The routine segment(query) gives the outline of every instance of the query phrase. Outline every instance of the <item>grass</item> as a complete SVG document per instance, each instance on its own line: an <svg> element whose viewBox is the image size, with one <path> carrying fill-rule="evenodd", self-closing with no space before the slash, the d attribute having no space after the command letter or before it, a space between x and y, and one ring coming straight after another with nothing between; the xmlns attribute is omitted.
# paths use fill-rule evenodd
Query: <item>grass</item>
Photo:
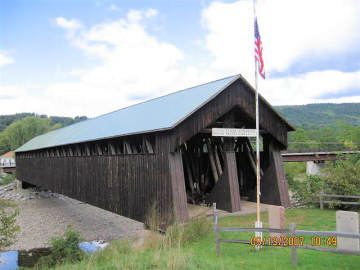
<svg viewBox="0 0 360 270"><path fill-rule="evenodd" d="M220 260L213 256L209 256L209 261L217 263L219 260L224 267L223 269L239 269L241 263L241 269L357 269L360 262L360 256L335 254L308 250L298 250L298 259L299 265L296 267L291 264L291 259L290 248L276 247L264 247L260 252L256 252L252 247L240 244L222 243L221 248L222 255ZM335 212L334 210L302 209L286 210L286 217L287 225L292 222L296 223L298 229L309 230L336 230ZM220 226L252 227L256 216L245 216L243 217L233 217L225 218L220 220ZM191 248L196 256L206 256L205 248L211 244L211 253L215 255L215 247L213 243L213 237L209 235L209 238L194 244ZM252 234L244 233L221 233L219 237L235 239L249 240ZM263 214L263 220L267 220L267 214ZM305 241L310 244L309 236ZM268 227L267 222L264 222L264 227Z"/></svg>
<svg viewBox="0 0 360 270"><path fill-rule="evenodd" d="M206 225L203 220L195 223L191 223L185 227L173 227L168 235L164 236L154 234L148 239L148 243L143 248L133 248L128 241L115 242L103 251L87 258L78 264L57 266L56 270L85 269L171 269L297 269L358 269L360 262L360 256L335 254L308 250L298 250L298 257L299 265L295 267L291 263L291 248L273 247L264 247L259 253L251 246L240 244L221 243L221 249L222 257L216 258L215 243L210 220ZM292 222L296 223L298 229L311 230L336 230L335 210L301 209L286 210L286 217L287 225ZM252 227L256 216L252 216L230 217L220 219L220 226ZM245 233L222 233L220 237L228 237L237 239L250 240L251 234ZM263 214L262 219L267 221L267 214ZM263 227L267 227L266 221Z"/></svg>
<svg viewBox="0 0 360 270"><path fill-rule="evenodd" d="M15 207L17 206L14 202L2 199L0 199L0 209L5 208L11 207Z"/></svg>

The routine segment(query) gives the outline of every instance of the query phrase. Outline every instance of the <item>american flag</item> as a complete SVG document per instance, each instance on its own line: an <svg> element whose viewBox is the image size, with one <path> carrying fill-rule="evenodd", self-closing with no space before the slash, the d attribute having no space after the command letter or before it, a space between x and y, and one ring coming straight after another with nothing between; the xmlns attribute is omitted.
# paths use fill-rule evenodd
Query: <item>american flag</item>
<svg viewBox="0 0 360 270"><path fill-rule="evenodd" d="M257 20L257 18L255 18L254 25L255 43L255 58L258 64L258 71L262 78L265 79L265 73L264 62L262 53L262 49L263 51L260 35Z"/></svg>

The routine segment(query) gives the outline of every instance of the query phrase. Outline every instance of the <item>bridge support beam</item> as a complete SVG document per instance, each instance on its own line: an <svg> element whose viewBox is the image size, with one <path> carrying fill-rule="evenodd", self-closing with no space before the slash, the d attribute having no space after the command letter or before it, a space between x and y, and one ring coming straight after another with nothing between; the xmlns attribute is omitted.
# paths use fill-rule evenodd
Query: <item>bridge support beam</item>
<svg viewBox="0 0 360 270"><path fill-rule="evenodd" d="M309 176L314 175L323 176L324 174L325 173L321 171L326 167L324 166L326 166L324 161L307 161L306 164L306 175Z"/></svg>
<svg viewBox="0 0 360 270"><path fill-rule="evenodd" d="M217 208L223 210L231 212L236 212L241 210L240 201L240 192L239 187L237 170L236 159L234 151L226 151L223 153L224 165L224 173L220 176L219 180L215 185L208 199L208 202L216 202Z"/></svg>
<svg viewBox="0 0 360 270"><path fill-rule="evenodd" d="M239 186L238 173L235 152L235 143L233 138L224 138L224 145L223 143L224 150L223 154L224 168L223 172L216 184L211 192L210 196L209 201L216 202L218 210L220 209L231 212L236 212L241 210L240 201L240 193ZM224 127L234 127L235 119L235 115L231 113L224 121Z"/></svg>
<svg viewBox="0 0 360 270"><path fill-rule="evenodd" d="M276 205L281 205L285 207L289 207L290 203L287 184L286 180L283 166L283 162L280 150L281 150L272 139L268 137L264 137L264 144L268 145L268 165L261 180L261 202L264 203Z"/></svg>

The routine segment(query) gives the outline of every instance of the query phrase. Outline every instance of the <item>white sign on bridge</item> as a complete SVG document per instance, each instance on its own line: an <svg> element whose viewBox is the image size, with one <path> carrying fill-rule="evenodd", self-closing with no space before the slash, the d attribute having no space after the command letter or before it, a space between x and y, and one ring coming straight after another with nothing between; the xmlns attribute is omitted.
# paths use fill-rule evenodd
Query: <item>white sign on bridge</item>
<svg viewBox="0 0 360 270"><path fill-rule="evenodd" d="M229 137L256 137L256 129L244 129L226 128L212 128L212 136Z"/></svg>

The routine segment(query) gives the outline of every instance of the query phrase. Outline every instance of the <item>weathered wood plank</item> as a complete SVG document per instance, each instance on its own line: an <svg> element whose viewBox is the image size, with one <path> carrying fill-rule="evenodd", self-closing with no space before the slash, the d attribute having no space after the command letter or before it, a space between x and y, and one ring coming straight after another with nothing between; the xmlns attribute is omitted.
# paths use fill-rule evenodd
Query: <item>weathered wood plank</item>
<svg viewBox="0 0 360 270"><path fill-rule="evenodd" d="M185 181L183 171L183 167L181 155L182 154L174 152L176 153L169 153L169 168L171 180L171 185L173 197L173 205L175 217L180 221L184 221L189 219L189 216L187 206L186 194L185 185Z"/></svg>
<svg viewBox="0 0 360 270"><path fill-rule="evenodd" d="M176 182L171 183L168 159L167 155L159 154L144 155L140 154L114 156L113 155L72 157L34 158L16 158L18 168L17 177L21 180L68 196L140 221L144 221L149 206L155 199L164 218L168 215L172 205L179 210L179 218L186 218L187 209L185 191L178 195L178 202L185 201L181 207L176 205L173 201L173 189L185 184L183 177L183 169L177 165L177 175ZM177 162L182 164L181 158Z"/></svg>
<svg viewBox="0 0 360 270"><path fill-rule="evenodd" d="M186 149L183 146L182 150L182 154L186 169L187 175L187 179L188 179L191 192L191 194L194 194L194 183L193 178L192 171L190 167L190 164Z"/></svg>
<svg viewBox="0 0 360 270"><path fill-rule="evenodd" d="M215 158L217 170L219 172L219 176L221 176L223 172L219 157L218 150L218 148L216 144L214 147Z"/></svg>
<svg viewBox="0 0 360 270"><path fill-rule="evenodd" d="M215 162L214 152L211 144L209 140L206 140L207 150L208 148L209 159L213 175L215 182L216 183L217 183L219 178L219 174L218 174Z"/></svg>

